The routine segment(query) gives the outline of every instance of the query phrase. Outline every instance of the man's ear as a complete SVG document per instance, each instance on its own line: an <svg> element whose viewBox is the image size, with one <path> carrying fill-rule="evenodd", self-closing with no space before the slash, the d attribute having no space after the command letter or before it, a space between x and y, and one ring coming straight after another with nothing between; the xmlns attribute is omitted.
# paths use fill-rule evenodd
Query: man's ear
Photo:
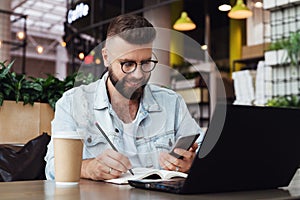
<svg viewBox="0 0 300 200"><path fill-rule="evenodd" d="M110 65L108 59L108 53L106 48L102 48L102 55L105 68L106 67L108 67Z"/></svg>

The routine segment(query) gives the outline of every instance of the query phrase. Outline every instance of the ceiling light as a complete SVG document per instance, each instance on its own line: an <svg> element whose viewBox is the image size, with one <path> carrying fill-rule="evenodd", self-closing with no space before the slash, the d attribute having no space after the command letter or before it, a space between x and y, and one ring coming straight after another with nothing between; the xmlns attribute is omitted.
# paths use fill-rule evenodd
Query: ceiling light
<svg viewBox="0 0 300 200"><path fill-rule="evenodd" d="M101 62L102 61L98 58L96 58L95 61L96 64L100 64Z"/></svg>
<svg viewBox="0 0 300 200"><path fill-rule="evenodd" d="M180 31L187 31L195 29L196 27L195 23L189 18L186 12L182 12L181 15L181 17L177 20L173 26L174 29Z"/></svg>
<svg viewBox="0 0 300 200"><path fill-rule="evenodd" d="M263 7L263 3L261 2L255 2L254 5L254 7L258 8L262 8Z"/></svg>
<svg viewBox="0 0 300 200"><path fill-rule="evenodd" d="M244 19L249 17L252 16L252 11L244 4L243 0L237 0L236 5L232 8L228 14L228 18L229 17L233 19Z"/></svg>
<svg viewBox="0 0 300 200"><path fill-rule="evenodd" d="M42 54L44 50L43 46L39 45L37 45L36 48L36 50L38 54Z"/></svg>
<svg viewBox="0 0 300 200"><path fill-rule="evenodd" d="M25 37L25 33L23 31L19 31L19 33L18 31L16 35L19 40L23 40Z"/></svg>
<svg viewBox="0 0 300 200"><path fill-rule="evenodd" d="M83 60L85 56L83 52L81 52L78 54L78 58L81 60Z"/></svg>
<svg viewBox="0 0 300 200"><path fill-rule="evenodd" d="M201 48L203 50L207 50L208 48L208 46L206 45L202 45Z"/></svg>
<svg viewBox="0 0 300 200"><path fill-rule="evenodd" d="M220 5L218 8L220 11L229 11L231 9L231 5L225 4Z"/></svg>
<svg viewBox="0 0 300 200"><path fill-rule="evenodd" d="M65 41L61 41L60 44L62 47L66 47L66 42Z"/></svg>

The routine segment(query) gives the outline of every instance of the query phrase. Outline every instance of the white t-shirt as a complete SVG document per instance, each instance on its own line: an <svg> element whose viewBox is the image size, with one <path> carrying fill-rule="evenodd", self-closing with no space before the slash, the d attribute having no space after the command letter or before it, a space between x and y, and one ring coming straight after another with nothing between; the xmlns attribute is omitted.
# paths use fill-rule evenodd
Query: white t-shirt
<svg viewBox="0 0 300 200"><path fill-rule="evenodd" d="M128 157L130 161L133 168L141 166L141 164L137 153L137 149L135 144L134 141L134 134L132 133L136 133L138 127L136 124L136 118L133 122L129 123L123 123L122 121L123 127L123 131L124 148L124 152Z"/></svg>

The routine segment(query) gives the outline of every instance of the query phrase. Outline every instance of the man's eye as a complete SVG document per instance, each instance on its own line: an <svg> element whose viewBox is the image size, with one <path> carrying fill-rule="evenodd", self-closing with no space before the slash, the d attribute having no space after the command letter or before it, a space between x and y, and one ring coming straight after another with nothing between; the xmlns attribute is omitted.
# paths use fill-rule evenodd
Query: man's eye
<svg viewBox="0 0 300 200"><path fill-rule="evenodd" d="M135 63L133 62L123 62L123 66L126 67L134 67L135 65Z"/></svg>
<svg viewBox="0 0 300 200"><path fill-rule="evenodd" d="M142 61L141 64L146 65L150 64L152 62L149 60L144 60L146 61Z"/></svg>

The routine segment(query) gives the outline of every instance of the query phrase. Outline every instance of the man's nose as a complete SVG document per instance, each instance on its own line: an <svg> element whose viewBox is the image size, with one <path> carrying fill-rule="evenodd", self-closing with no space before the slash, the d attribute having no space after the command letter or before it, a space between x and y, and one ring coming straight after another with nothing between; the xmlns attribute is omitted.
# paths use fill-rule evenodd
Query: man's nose
<svg viewBox="0 0 300 200"><path fill-rule="evenodd" d="M136 70L131 73L132 76L137 79L141 79L144 75L144 73L142 69L142 65L139 63L138 62L136 69Z"/></svg>

